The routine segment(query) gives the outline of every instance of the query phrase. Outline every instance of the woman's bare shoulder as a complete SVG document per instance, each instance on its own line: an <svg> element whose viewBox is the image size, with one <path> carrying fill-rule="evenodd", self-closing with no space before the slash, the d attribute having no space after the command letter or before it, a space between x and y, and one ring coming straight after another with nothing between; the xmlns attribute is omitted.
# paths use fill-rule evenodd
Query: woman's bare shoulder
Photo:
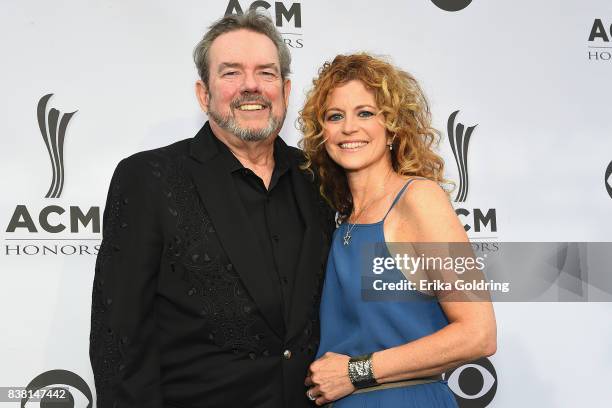
<svg viewBox="0 0 612 408"><path fill-rule="evenodd" d="M409 185L397 204L397 218L400 223L410 225L410 235L420 241L445 242L463 241L467 239L465 232L452 206L448 193L436 182L425 179L414 179ZM405 228L401 228L400 235L402 231L409 231Z"/></svg>

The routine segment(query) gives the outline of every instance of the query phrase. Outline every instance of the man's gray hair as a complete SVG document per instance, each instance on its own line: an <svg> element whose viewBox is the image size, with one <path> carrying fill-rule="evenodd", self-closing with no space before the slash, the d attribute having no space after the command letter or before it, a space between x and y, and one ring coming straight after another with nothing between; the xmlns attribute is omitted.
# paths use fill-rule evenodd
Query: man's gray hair
<svg viewBox="0 0 612 408"><path fill-rule="evenodd" d="M286 79L290 73L291 56L289 50L282 37L269 17L252 9L241 15L228 15L218 20L211 25L209 29L195 47L193 54L194 61L200 77L208 89L210 70L208 56L212 44L216 38L223 34L243 29L248 30L266 35L275 45L277 48L282 80Z"/></svg>

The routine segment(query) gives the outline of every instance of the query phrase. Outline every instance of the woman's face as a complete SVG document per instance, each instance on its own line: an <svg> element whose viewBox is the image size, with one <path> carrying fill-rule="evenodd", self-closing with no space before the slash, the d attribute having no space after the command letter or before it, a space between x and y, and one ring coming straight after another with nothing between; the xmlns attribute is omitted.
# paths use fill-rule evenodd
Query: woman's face
<svg viewBox="0 0 612 408"><path fill-rule="evenodd" d="M375 100L374 92L366 88L362 82L357 80L353 80L332 90L328 97L326 110L324 116L323 136L325 137L325 148L331 159L347 171L354 171L363 169L384 159L389 150L387 145L389 141L386 130L383 124L383 119Z"/></svg>

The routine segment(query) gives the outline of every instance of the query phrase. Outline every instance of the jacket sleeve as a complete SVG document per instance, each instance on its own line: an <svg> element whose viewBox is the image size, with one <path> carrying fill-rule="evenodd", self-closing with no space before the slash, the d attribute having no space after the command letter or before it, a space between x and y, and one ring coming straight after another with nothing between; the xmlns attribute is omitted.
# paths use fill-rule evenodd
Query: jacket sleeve
<svg viewBox="0 0 612 408"><path fill-rule="evenodd" d="M112 177L103 218L103 239L97 256L93 288L89 355L94 375L97 397L97 408L117 408L132 407L163 408L160 386L160 365L158 351L154 302L157 289L157 280L163 245L158 211L160 194L156 192L155 171L143 156L135 155L120 162Z"/></svg>

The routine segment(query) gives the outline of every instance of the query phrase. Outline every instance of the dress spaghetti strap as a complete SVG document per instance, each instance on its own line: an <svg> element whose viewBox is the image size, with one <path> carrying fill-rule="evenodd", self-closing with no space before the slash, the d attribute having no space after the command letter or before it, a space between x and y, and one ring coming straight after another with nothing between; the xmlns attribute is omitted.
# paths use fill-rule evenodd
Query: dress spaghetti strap
<svg viewBox="0 0 612 408"><path fill-rule="evenodd" d="M393 208L394 207L410 184L415 180L422 180L426 179L422 177L418 177L416 178L412 178L407 181L397 194L390 207L386 213L382 220L384 223L384 221Z"/></svg>

